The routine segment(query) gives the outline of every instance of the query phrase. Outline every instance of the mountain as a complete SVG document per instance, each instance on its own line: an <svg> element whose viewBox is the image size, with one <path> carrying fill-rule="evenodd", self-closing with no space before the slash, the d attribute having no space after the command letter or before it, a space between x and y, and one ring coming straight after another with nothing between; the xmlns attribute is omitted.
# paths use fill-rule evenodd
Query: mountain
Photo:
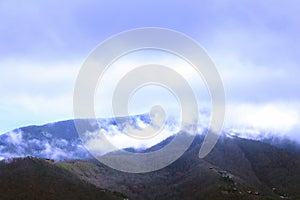
<svg viewBox="0 0 300 200"><path fill-rule="evenodd" d="M85 149L77 132L74 119L60 122L46 124L39 126L29 126L16 129L0 135L0 160L8 158L13 158L31 156L41 158L47 158L56 160L75 159L85 159L91 157L90 153ZM115 139L114 136L119 135L124 135L123 130L128 127L132 129L140 130L140 127L149 125L151 121L149 114L143 114L134 116L114 118L98 119L96 124L93 120L83 119L77 119L87 132L87 134L95 134L96 131L101 131L106 133L106 136ZM175 125L175 120L167 120L167 127L171 128ZM168 134L172 135L175 132L171 129ZM107 153L105 150L100 153ZM132 146L127 146L125 148L129 148Z"/></svg>
<svg viewBox="0 0 300 200"><path fill-rule="evenodd" d="M30 157L25 158L13 159L3 162L5 161L0 162L0 199L52 199L92 199L115 200L122 200L127 197L117 192L111 192L97 187L87 182L80 179L75 175L64 169L59 167L51 160L43 160Z"/></svg>
<svg viewBox="0 0 300 200"><path fill-rule="evenodd" d="M116 171L104 165L93 159L83 146L77 134L73 120L72 120L38 126L31 126L22 128L0 135L0 158L5 159L0 164L0 199L26 199L30 196L47 197L55 191L54 199L62 199L63 194L72 196L72 194L66 193L64 188L69 188L68 191L78 191L80 199L92 199L102 195L108 195L107 199L127 196L131 199L270 199L300 199L300 154L285 146L275 147L282 143L275 144L273 140L256 141L223 134L214 148L203 160L198 157L199 150L205 135L197 135L188 150L175 162L163 169L153 172L142 174L133 174ZM126 148L128 151L141 153L155 151L163 147L173 139L174 135L148 148L144 149ZM116 129L116 122L111 119L102 119L99 124L101 129L105 129L109 132ZM139 117L129 119L122 118L124 124L129 123L136 125L142 121L149 122L147 117ZM99 127L87 123L87 129L92 132ZM296 143L287 143L289 147L297 147ZM93 196L82 197L86 192ZM24 157L17 159L11 159L15 157ZM25 156L33 156L38 158L27 157ZM119 154L116 150L113 154ZM54 160L45 160L45 158Z"/></svg>
<svg viewBox="0 0 300 200"><path fill-rule="evenodd" d="M56 161L68 159L84 159L91 158L90 154L83 145L79 137L73 120L68 120L59 122L46 124L39 126L29 126L16 129L0 135L0 160L7 158L13 158L31 156L41 158L47 158L56 160ZM150 121L150 116L147 114L118 118L118 123L122 122L118 127L115 119L98 119L98 125L94 125L89 122L89 120L81 120L89 131L95 131L101 129L105 131L112 136L122 133L125 126L129 124L130 125L137 128L144 125L149 125ZM284 138L271 136L269 137L264 137L256 139L288 151L300 154L300 144L294 141ZM170 127L175 126L175 121L171 119L166 122ZM125 148L130 151L137 151L131 146ZM230 134L224 133L222 134L231 137L233 137ZM158 146L153 146L154 150ZM143 151L143 149L139 149L139 151ZM172 133L172 127L170 131Z"/></svg>
<svg viewBox="0 0 300 200"><path fill-rule="evenodd" d="M280 137L272 136L270 137L265 137L260 140L261 141L265 143L271 144L273 146L279 147L279 148L287 150L290 152L292 152L300 154L300 146L299 142L289 139L291 138L284 137Z"/></svg>
<svg viewBox="0 0 300 200"><path fill-rule="evenodd" d="M88 151L84 147L78 135L75 125L74 120L69 120L38 126L29 126L16 129L0 135L0 160L2 159L16 157L23 157L30 156L42 158L47 158L56 160L73 159L85 159L91 157ZM137 127L140 121L145 124L149 124L149 115L145 114L131 117L121 117L117 119L120 123L122 127L116 127L116 119L98 119L98 125L91 124L89 120L80 119L80 120L87 130L92 132L101 129L103 129L113 135L115 130L121 131L127 124Z"/></svg>
<svg viewBox="0 0 300 200"><path fill-rule="evenodd" d="M4 134L0 135L0 158L24 157L29 156L54 159L56 160L72 158L85 158L89 156L88 152L84 148L81 142L78 137L74 124L73 120L64 121L40 126L30 126L17 129Z"/></svg>
<svg viewBox="0 0 300 200"><path fill-rule="evenodd" d="M64 167L82 179L94 184L99 187L120 192L129 196L129 199L285 199L300 199L300 193L300 158L298 154L293 154L286 151L261 142L246 139L222 137L213 150L205 159L200 159L198 156L200 146L203 141L203 136L198 135L190 148L186 151L182 157L167 167L158 171L142 174L132 174L120 172L107 167L100 163L94 160L76 160L57 163L57 165ZM169 142L168 139L150 149L159 148ZM76 166L81 166L80 169Z"/></svg>

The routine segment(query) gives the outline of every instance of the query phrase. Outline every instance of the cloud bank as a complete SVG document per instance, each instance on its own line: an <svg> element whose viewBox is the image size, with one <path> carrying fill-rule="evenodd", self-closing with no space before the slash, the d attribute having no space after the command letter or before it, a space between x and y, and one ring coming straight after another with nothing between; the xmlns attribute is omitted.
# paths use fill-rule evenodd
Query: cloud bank
<svg viewBox="0 0 300 200"><path fill-rule="evenodd" d="M252 130L260 130L289 136L299 140L299 106L300 70L299 63L300 41L299 37L300 29L300 7L298 1L254 1L246 0L238 3L232 0L218 1L160 1L156 0L149 2L141 1L123 2L115 1L105 2L101 1L71 2L44 1L39 3L32 1L20 2L12 1L0 1L0 125L0 132L3 133L18 127L31 124L40 124L72 118L72 99L73 89L77 74L82 63L92 49L106 38L121 31L139 27L154 26L169 28L180 31L190 36L202 45L214 61L224 82L227 99L227 117L224 128L244 132ZM139 55L140 60L146 62L152 59L175 66L193 85L203 110L210 109L205 89L198 87L199 80L188 70L188 66L179 60L174 60L157 52L159 56L147 54ZM163 96L160 90L147 90L138 94L133 98L131 114L147 112L149 107L155 103L172 104L177 105L173 98L168 95ZM100 106L108 107L110 101L109 97L116 78L125 72L116 67L107 76L107 86L103 94L97 97L99 104L95 106L99 115L108 116L112 110L105 110ZM139 63L137 58L132 57L119 63L124 69ZM155 97L153 101L149 100L151 96ZM172 107L168 110L179 110Z"/></svg>

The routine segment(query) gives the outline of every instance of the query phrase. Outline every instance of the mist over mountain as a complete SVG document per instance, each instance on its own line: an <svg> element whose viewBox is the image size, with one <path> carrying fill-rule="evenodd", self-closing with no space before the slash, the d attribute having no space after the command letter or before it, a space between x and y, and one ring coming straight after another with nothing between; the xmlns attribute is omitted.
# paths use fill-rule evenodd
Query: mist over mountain
<svg viewBox="0 0 300 200"><path fill-rule="evenodd" d="M56 160L73 159L83 159L90 158L91 156L84 146L78 134L73 120L69 120L38 126L31 126L19 128L0 135L0 159L31 156L42 158L47 158ZM151 148L162 141L176 134L180 131L178 128L178 122L172 118L168 119L163 134L149 141L144 141L132 140L122 132L128 126L139 129L149 125L151 120L148 114L145 114L128 117L124 117L117 120L111 118L107 119L98 119L98 124L92 124L87 120L82 120L86 126L87 131L97 134L97 131L102 131L109 140L120 149L128 149L130 148L140 150ZM226 130L221 135L225 137L235 137L252 139L261 141L292 152L300 152L300 147L299 143L288 138L261 132L260 134L253 135L250 131L241 133L230 130ZM207 130L204 124L200 124L197 130L197 134L205 134ZM104 149L100 149L102 154L109 153Z"/></svg>
<svg viewBox="0 0 300 200"><path fill-rule="evenodd" d="M56 162L49 160L38 159L34 158L14 159L0 162L0 185L4 183L7 187L16 188L13 193L8 193L12 196L29 195L35 197L41 197L38 191L42 191L45 197L66 195L63 188L83 186L79 192L82 196L89 191L90 198L86 195L82 199L97 199L96 195L106 195L107 199L121 197L132 199L216 199L246 199L300 199L299 189L300 155L291 153L264 143L252 140L222 136L210 154L202 160L197 156L204 137L203 135L197 135L189 148L180 158L170 165L160 170L144 174L126 173L118 171L108 167L94 159L69 160ZM154 151L166 145L174 138L171 137L144 151ZM57 182L57 178L65 187L55 187L50 185ZM33 189L30 193L26 192L31 183ZM101 189L94 189L91 185ZM114 190L118 193L110 193ZM36 187L37 179L39 183ZM3 192L2 196L7 193Z"/></svg>
<svg viewBox="0 0 300 200"><path fill-rule="evenodd" d="M196 199L233 199L300 199L299 186L300 163L299 144L286 138L275 137L257 137L253 140L246 138L242 138L244 134L239 134L233 131L223 132L214 148L204 159L200 159L198 155L201 146L207 129L200 125L193 142L186 152L177 160L167 167L157 171L143 174L133 174L120 172L106 166L93 158L90 153L86 150L77 133L74 120L69 120L38 126L30 126L17 129L0 135L0 158L4 161L0 162L0 168L7 171L10 177L14 177L11 182L5 175L0 173L0 178L3 184L8 184L12 187L18 188L17 194L38 195L36 190L29 194L18 182L23 181L26 186L31 179L38 176L37 171L41 170L53 177L54 182L55 176L62 176L61 183L70 187L71 181L81 185L83 181L94 186L87 186L82 190L82 194L90 190L94 191L93 195L106 195L107 199L127 196L131 199ZM115 119L99 119L98 124L94 124L89 120L81 119L88 133L98 133L99 130L103 131L112 142L116 142L123 130L128 126L139 129L150 124L149 114L120 118L116 121ZM117 144L126 151L144 153L155 151L162 148L172 141L177 134L182 134L186 137L192 137L184 131L175 132L177 122L170 119L167 122L167 128L164 136L150 142L142 144L125 142ZM40 177L40 190L49 195L53 195L47 186L47 182L52 180ZM27 180L24 165L33 171ZM118 156L119 150L113 152L103 151L103 155L113 154ZM62 191L55 187L56 195L63 195ZM69 172L74 179L69 180L66 176ZM108 191L117 191L116 196ZM16 170L10 170L12 165ZM109 192L103 194L104 190ZM98 190L92 187L101 188ZM13 159L23 157L23 159Z"/></svg>
<svg viewBox="0 0 300 200"><path fill-rule="evenodd" d="M30 126L22 128L17 129L4 134L0 136L0 158L23 157L29 156L33 156L43 158L49 158L57 160L63 159L74 158L85 158L89 156L88 152L85 149L82 145L76 131L73 120L68 120L70 121L65 121L46 125L42 126Z"/></svg>

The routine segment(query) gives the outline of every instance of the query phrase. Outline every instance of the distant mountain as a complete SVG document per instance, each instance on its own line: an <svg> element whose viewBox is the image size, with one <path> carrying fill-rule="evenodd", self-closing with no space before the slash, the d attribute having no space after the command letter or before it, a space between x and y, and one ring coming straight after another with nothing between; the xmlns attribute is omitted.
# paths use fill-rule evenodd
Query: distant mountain
<svg viewBox="0 0 300 200"><path fill-rule="evenodd" d="M76 131L73 120L69 120L60 122L48 124L41 126L30 126L17 129L4 134L0 135L0 158L4 158L21 157L31 156L43 158L48 158L58 160L72 158L72 159L81 158L86 158L90 156L84 147L83 147L81 142Z"/></svg>
<svg viewBox="0 0 300 200"><path fill-rule="evenodd" d="M279 147L279 148L287 150L287 151L296 153L300 154L300 144L296 141L294 141L286 137L270 136L272 137L266 137L259 140L265 143L267 143L273 146Z"/></svg>
<svg viewBox="0 0 300 200"><path fill-rule="evenodd" d="M68 120L39 126L30 126L19 128L9 132L0 135L0 159L31 156L41 158L48 158L56 160L73 159L84 159L92 157L84 147L79 137L73 120ZM115 134L109 129L122 129L127 124L137 127L139 122L141 121L146 124L149 123L149 117L146 113L145 115L140 115L129 117L118 118L118 122L121 122L121 127L116 127L116 119L98 119L98 125L94 125L90 124L89 120L81 120L84 124L87 130L92 132L101 129L105 130L111 134Z"/></svg>
<svg viewBox="0 0 300 200"><path fill-rule="evenodd" d="M80 140L75 127L74 120L69 120L38 126L31 126L19 128L9 132L0 135L0 160L7 158L22 157L31 156L41 158L47 158L56 160L75 159L84 159L91 158L90 153L85 148ZM121 122L121 126L116 126L116 119L98 119L98 125L91 125L88 120L82 120L86 125L87 130L92 131L103 129L112 136L116 130L122 133L122 129L128 124L138 128L142 122L145 126L150 123L149 115L146 114L140 115L128 117L118 118L118 122ZM258 139L261 141L292 152L300 154L300 146L297 142L284 138L272 136L273 137L263 137ZM150 149L135 149L132 147L127 147L126 150L131 151L149 151ZM171 126L175 124L171 118L167 123ZM152 152L156 150L158 146L152 147ZM231 137L230 134L224 133L222 134Z"/></svg>

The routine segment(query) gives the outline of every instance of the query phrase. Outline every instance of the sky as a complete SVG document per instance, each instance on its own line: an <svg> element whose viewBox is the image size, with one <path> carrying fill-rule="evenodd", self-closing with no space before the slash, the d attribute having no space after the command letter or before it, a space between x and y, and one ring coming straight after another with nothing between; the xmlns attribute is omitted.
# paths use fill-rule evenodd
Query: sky
<svg viewBox="0 0 300 200"><path fill-rule="evenodd" d="M198 0L184 1L180 0L122 1L113 0L109 1L32 1L0 0L0 134L23 125L40 124L73 118L73 92L76 78L82 64L89 54L98 44L114 34L131 29L145 27L161 27L175 30L184 33L195 40L203 47L214 62L224 83L226 98L226 120L224 128L234 128L238 130L246 130L256 128L277 134L290 136L299 140L300 121L300 80L298 76L300 72L300 19L300 3L295 0L282 1L272 0L261 1L253 0L236 1L230 0ZM133 56L116 64L124 68L140 61L135 60ZM185 65L173 58L172 63L180 68ZM108 117L107 112L99 109L99 117ZM146 92L136 96L137 102L145 94L151 92ZM166 95L160 101L169 101L170 97ZM145 108L141 105L138 112L143 112ZM112 71L110 76L117 77L116 73ZM154 58L162 61L160 56ZM193 77L188 77L191 82ZM140 54L135 58L141 58Z"/></svg>

